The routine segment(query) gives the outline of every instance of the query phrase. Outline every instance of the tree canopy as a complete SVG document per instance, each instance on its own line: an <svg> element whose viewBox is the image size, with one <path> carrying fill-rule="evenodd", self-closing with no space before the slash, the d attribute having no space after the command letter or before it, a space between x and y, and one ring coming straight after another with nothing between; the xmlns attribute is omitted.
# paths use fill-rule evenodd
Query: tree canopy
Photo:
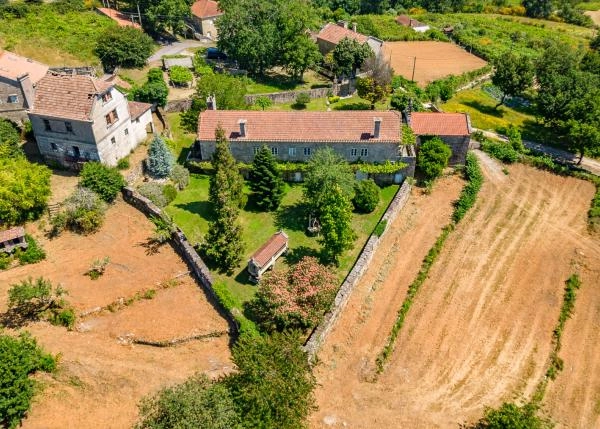
<svg viewBox="0 0 600 429"><path fill-rule="evenodd" d="M130 68L143 68L154 49L154 43L148 35L137 29L132 27L111 27L99 36L95 50L96 54L100 59L105 69L111 70L118 66Z"/></svg>
<svg viewBox="0 0 600 429"><path fill-rule="evenodd" d="M497 108L504 103L507 96L519 96L531 86L533 82L534 72L534 66L530 59L524 56L519 56L511 52L505 54L501 57L494 61L494 72L492 76L492 83L500 89L503 93L500 101L495 107Z"/></svg>
<svg viewBox="0 0 600 429"><path fill-rule="evenodd" d="M434 180L440 176L444 168L448 165L448 161L452 154L451 149L437 136L426 141L420 145L417 160L417 166L423 174L427 180Z"/></svg>
<svg viewBox="0 0 600 429"><path fill-rule="evenodd" d="M361 43L353 39L345 37L338 43L332 52L333 66L336 74L349 76L354 75L357 69L359 69L368 58L373 55L373 52L367 43Z"/></svg>
<svg viewBox="0 0 600 429"><path fill-rule="evenodd" d="M148 151L148 156L146 166L150 175L159 178L164 178L169 176L175 162L174 157L164 140L160 136L156 135L151 142Z"/></svg>
<svg viewBox="0 0 600 429"><path fill-rule="evenodd" d="M267 146L262 146L254 158L249 177L249 182L253 195L254 202L259 209L266 211L276 210L280 204L284 194L284 183L280 176L275 158Z"/></svg>
<svg viewBox="0 0 600 429"><path fill-rule="evenodd" d="M549 17L552 12L553 8L553 0L522 0L522 4L525 9L527 17L538 18L545 18Z"/></svg>
<svg viewBox="0 0 600 429"><path fill-rule="evenodd" d="M208 97L214 95L217 103L217 108L223 110L230 110L243 109L246 105L244 96L247 92L245 84L242 79L226 74L213 74L204 76L197 82L197 92L198 102L201 108L206 108L206 101Z"/></svg>
<svg viewBox="0 0 600 429"><path fill-rule="evenodd" d="M194 2L186 0L141 0L138 5L143 12L142 26L148 31L155 34L166 30L171 30L174 34L182 33L185 28L185 19L191 16L190 4ZM137 0L127 0L131 8L134 9L137 7Z"/></svg>
<svg viewBox="0 0 600 429"><path fill-rule="evenodd" d="M0 158L9 157L15 157L22 156L23 153L20 147L20 135L18 129L9 121L3 118L0 118Z"/></svg>
<svg viewBox="0 0 600 429"><path fill-rule="evenodd" d="M338 185L334 185L324 197L321 205L319 218L321 226L321 233L322 255L324 260L335 264L339 264L339 259L345 252L353 247L356 236L352 227L352 204L350 199L342 190Z"/></svg>

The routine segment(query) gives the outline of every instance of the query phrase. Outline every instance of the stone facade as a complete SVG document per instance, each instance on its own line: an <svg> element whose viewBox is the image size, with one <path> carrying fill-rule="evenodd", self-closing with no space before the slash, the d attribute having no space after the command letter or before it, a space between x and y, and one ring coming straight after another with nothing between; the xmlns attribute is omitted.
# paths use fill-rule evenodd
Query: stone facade
<svg viewBox="0 0 600 429"><path fill-rule="evenodd" d="M217 26L216 28L215 22L218 17L219 16L200 18L193 15L192 18L194 26L198 31L200 33L204 36L212 40L217 40L218 36Z"/></svg>
<svg viewBox="0 0 600 429"><path fill-rule="evenodd" d="M0 116L16 123L21 123L27 119L27 108L29 107L28 100L33 99L33 87L28 76L15 80L0 76Z"/></svg>
<svg viewBox="0 0 600 429"><path fill-rule="evenodd" d="M464 165L466 161L466 156L469 149L470 141L470 136L448 136L440 135L436 137L438 137L445 143L449 146L452 151L452 155L449 161L449 165L453 166L458 165ZM420 146L421 142L427 138L425 137L417 137L417 145Z"/></svg>

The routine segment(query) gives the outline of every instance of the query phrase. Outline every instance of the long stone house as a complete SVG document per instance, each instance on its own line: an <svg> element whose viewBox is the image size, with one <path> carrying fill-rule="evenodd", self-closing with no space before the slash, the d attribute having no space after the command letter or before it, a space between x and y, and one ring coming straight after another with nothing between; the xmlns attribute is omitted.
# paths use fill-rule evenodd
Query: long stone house
<svg viewBox="0 0 600 429"><path fill-rule="evenodd" d="M112 82L98 80L90 76L74 75L48 74L38 82L32 107L29 112L29 116L40 153L47 162L60 164L66 167L77 168L85 161L97 161L113 166L122 158L126 157L141 142L147 138L147 133L154 131L150 104L133 102L129 102L122 93L117 90Z"/></svg>
<svg viewBox="0 0 600 429"><path fill-rule="evenodd" d="M381 53L383 46L383 41L374 37L365 35L357 32L356 29L356 24L352 24L352 29L348 29L348 21L341 21L337 23L328 23L316 34L316 41L320 51L324 55L326 55L333 50L342 39L346 38L353 39L362 44L367 43L376 56Z"/></svg>
<svg viewBox="0 0 600 429"><path fill-rule="evenodd" d="M21 123L27 119L27 111L33 104L35 86L48 72L49 67L43 64L7 51L0 50L0 117L2 117L16 123Z"/></svg>
<svg viewBox="0 0 600 429"><path fill-rule="evenodd" d="M217 40L218 36L217 28L215 24L216 19L224 13L219 8L218 2L213 0L197 0L192 4L191 9L192 23L199 33L212 40Z"/></svg>

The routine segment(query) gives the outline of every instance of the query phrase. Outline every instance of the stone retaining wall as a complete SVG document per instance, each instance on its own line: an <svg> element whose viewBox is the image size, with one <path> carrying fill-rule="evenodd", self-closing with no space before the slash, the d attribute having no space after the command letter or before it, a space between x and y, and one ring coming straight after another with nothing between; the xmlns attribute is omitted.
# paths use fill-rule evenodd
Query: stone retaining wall
<svg viewBox="0 0 600 429"><path fill-rule="evenodd" d="M297 95L303 93L308 94L311 99L326 97L330 91L335 95L336 91L333 87L326 87L324 88L318 88L294 91L288 91L264 94L259 94L247 95L244 97L246 103L251 105L255 103L256 99L260 97L265 97L270 99L275 104L279 104L295 102Z"/></svg>
<svg viewBox="0 0 600 429"><path fill-rule="evenodd" d="M192 104L192 98L187 99L173 100L167 102L166 106L164 108L164 112L168 113L175 112L181 112L190 109Z"/></svg>
<svg viewBox="0 0 600 429"><path fill-rule="evenodd" d="M230 311L221 305L217 295L212 286L213 282L209 269L190 243L183 232L175 224L175 231L172 235L171 243L175 249L188 265L191 271L217 309L228 321L230 325L232 333L236 334L238 331L238 325ZM162 217L163 213L161 209L153 203L147 198L142 196L134 189L130 187L124 187L122 191L124 200L138 209L146 215L150 217Z"/></svg>
<svg viewBox="0 0 600 429"><path fill-rule="evenodd" d="M312 333L304 345L304 349L308 355L309 361L313 362L318 351L338 319L346 305L351 294L363 275L372 259L375 252L382 238L372 234L363 248L359 256L352 269L342 284L337 294L330 310L325 316L322 322ZM405 180L403 184L400 188L381 219L387 221L387 225L385 233L407 202L410 194L411 185Z"/></svg>

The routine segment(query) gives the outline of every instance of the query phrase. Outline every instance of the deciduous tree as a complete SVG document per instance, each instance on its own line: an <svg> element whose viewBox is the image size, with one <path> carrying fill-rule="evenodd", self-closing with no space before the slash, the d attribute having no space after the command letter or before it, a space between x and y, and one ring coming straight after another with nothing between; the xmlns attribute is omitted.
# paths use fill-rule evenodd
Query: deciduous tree
<svg viewBox="0 0 600 429"><path fill-rule="evenodd" d="M185 28L185 19L191 16L190 2L183 0L141 0L138 5L144 12L144 18L142 21L143 27L151 33L158 33L166 30L170 30L175 34L182 33ZM135 8L137 5L137 1L129 0L130 7Z"/></svg>
<svg viewBox="0 0 600 429"><path fill-rule="evenodd" d="M263 146L255 156L250 173L249 182L255 203L261 210L268 211L276 210L280 204L284 194L284 184L277 166L276 160L267 146Z"/></svg>
<svg viewBox="0 0 600 429"><path fill-rule="evenodd" d="M80 185L93 191L99 195L103 200L110 203L115 199L120 191L126 184L125 180L121 174L116 168L107 166L98 162L87 162L84 166L80 174Z"/></svg>
<svg viewBox="0 0 600 429"><path fill-rule="evenodd" d="M11 157L13 158L24 155L19 145L20 137L18 129L8 120L0 118L0 158Z"/></svg>
<svg viewBox="0 0 600 429"><path fill-rule="evenodd" d="M522 4L526 11L527 16L535 18L545 18L549 17L552 12L552 0L522 0Z"/></svg>
<svg viewBox="0 0 600 429"><path fill-rule="evenodd" d="M533 64L530 59L524 56L519 56L509 52L497 58L494 62L494 72L492 76L492 83L502 91L502 96L499 102L495 107L496 109L504 103L507 96L519 96L531 86L533 82L534 72Z"/></svg>
<svg viewBox="0 0 600 429"><path fill-rule="evenodd" d="M130 27L112 27L99 36L95 50L96 54L100 59L105 69L111 70L118 66L130 68L139 68L144 67L154 48L154 44L151 38L140 30Z"/></svg>
<svg viewBox="0 0 600 429"><path fill-rule="evenodd" d="M337 265L340 257L346 251L352 248L356 235L353 230L351 225L352 217L352 205L351 201L338 185L334 185L324 199L321 206L319 218L321 226L322 239L319 241L322 245L322 254L325 261L331 262Z"/></svg>
<svg viewBox="0 0 600 429"><path fill-rule="evenodd" d="M371 178L366 180L362 180L356 183L355 188L355 195L352 201L355 208L358 212L367 213L373 212L377 206L380 200L380 190L376 183Z"/></svg>
<svg viewBox="0 0 600 429"><path fill-rule="evenodd" d="M355 74L356 70L360 68L367 59L374 53L367 43L361 43L353 39L345 37L338 43L332 52L332 55L334 67L336 73L342 75L342 74L350 76Z"/></svg>
<svg viewBox="0 0 600 429"><path fill-rule="evenodd" d="M434 137L421 144L419 148L417 160L417 166L421 171L427 180L434 180L439 177L447 165L452 153L451 149L438 137Z"/></svg>
<svg viewBox="0 0 600 429"><path fill-rule="evenodd" d="M208 97L214 95L215 97L218 109L229 110L243 109L246 105L244 96L247 91L244 82L240 79L230 75L224 74L205 75L198 81L197 88L197 94L201 108L206 108L206 101Z"/></svg>

